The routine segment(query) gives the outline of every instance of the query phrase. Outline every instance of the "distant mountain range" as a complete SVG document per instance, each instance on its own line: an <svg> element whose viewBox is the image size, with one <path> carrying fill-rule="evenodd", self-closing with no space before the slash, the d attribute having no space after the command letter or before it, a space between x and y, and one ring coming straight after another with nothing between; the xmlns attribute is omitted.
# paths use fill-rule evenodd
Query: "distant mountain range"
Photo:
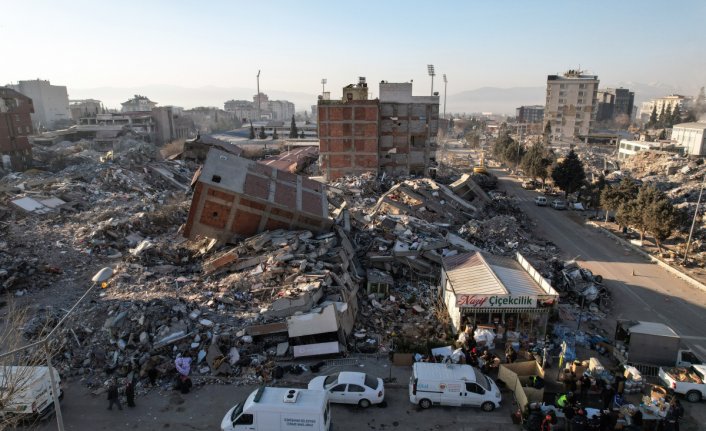
<svg viewBox="0 0 706 431"><path fill-rule="evenodd" d="M172 105L190 108L201 106L214 106L222 108L225 101L233 99L252 100L256 90L250 88L209 86L193 88L165 85L152 85L148 86L119 88L115 87L105 87L82 89L69 88L69 99L82 99L89 98L100 99L108 108L120 108L120 104L136 94L147 96L161 106ZM489 112L514 115L516 108L523 105L543 105L545 101L545 86L512 88L484 87L448 95L446 105L447 113L456 113ZM682 88L661 83L652 83L648 84L629 82L620 82L616 84L607 83L600 88L619 87L628 88L636 93L635 104L639 107L642 101L675 93L695 97L699 88ZM310 111L312 105L316 104L317 95L297 92L261 89L272 100L287 100L294 103L297 111ZM443 112L443 94L441 100Z"/></svg>

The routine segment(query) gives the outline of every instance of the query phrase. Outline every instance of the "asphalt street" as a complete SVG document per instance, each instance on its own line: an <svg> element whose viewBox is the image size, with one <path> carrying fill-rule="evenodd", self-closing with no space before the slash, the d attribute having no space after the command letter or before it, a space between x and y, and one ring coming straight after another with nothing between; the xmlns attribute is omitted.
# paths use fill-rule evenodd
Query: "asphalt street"
<svg viewBox="0 0 706 431"><path fill-rule="evenodd" d="M541 193L522 189L520 180L502 170L496 169L492 172L498 176L500 188L516 198L520 207L536 224L537 235L556 244L561 250L565 259L575 258L581 265L602 276L614 299L612 318L663 322L673 328L684 340L685 345L693 349L702 357L706 357L706 293L685 282L594 228L585 224L584 214L574 211L560 211L547 207L536 206L533 199Z"/></svg>

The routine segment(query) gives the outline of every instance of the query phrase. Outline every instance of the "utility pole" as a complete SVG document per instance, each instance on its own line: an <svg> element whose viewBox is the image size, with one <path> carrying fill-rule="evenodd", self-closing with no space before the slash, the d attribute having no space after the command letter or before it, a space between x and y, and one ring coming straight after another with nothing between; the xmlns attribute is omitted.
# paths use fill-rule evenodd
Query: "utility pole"
<svg viewBox="0 0 706 431"><path fill-rule="evenodd" d="M428 74L431 78L431 94L433 97L434 91L434 87L433 82L434 84L434 78L435 74L434 65L430 64L428 64Z"/></svg>
<svg viewBox="0 0 706 431"><path fill-rule="evenodd" d="M261 107L261 99L260 95L259 84L260 71L259 69L256 78L257 76L257 120L259 121L261 117L261 111L260 113Z"/></svg>
<svg viewBox="0 0 706 431"><path fill-rule="evenodd" d="M322 97L325 92L325 86L327 82L327 80L328 79L324 78L321 80L322 88Z"/></svg>
<svg viewBox="0 0 706 431"><path fill-rule="evenodd" d="M446 74L443 74L444 88L444 109L443 111L444 119L446 119L446 105L447 85L447 78ZM433 93L433 89L432 87L432 91Z"/></svg>
<svg viewBox="0 0 706 431"><path fill-rule="evenodd" d="M682 263L683 266L687 263L688 255L692 238L693 233L700 206L701 201L704 188L704 183L706 180L706 175L704 175L701 185L700 191L697 202L695 213L693 218L687 243L684 257Z"/></svg>

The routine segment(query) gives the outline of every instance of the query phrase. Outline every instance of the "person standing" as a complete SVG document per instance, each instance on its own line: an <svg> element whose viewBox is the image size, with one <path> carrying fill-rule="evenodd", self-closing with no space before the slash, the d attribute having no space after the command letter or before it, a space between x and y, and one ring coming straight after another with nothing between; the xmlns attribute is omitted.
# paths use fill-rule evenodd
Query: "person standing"
<svg viewBox="0 0 706 431"><path fill-rule="evenodd" d="M602 393L603 409L610 409L615 393L610 385L606 385L603 390Z"/></svg>
<svg viewBox="0 0 706 431"><path fill-rule="evenodd" d="M134 382L129 380L128 381L125 388L125 392L127 400L127 406L130 407L135 407L134 396L135 398L135 393Z"/></svg>
<svg viewBox="0 0 706 431"><path fill-rule="evenodd" d="M584 404L586 402L588 394L588 392L591 386L591 380L589 376L585 373L581 376L580 383L580 392L581 400Z"/></svg>
<svg viewBox="0 0 706 431"><path fill-rule="evenodd" d="M108 410L112 410L113 405L116 404L119 410L122 410L122 406L119 399L118 387L115 380L111 380L111 382L108 388L107 394L109 403Z"/></svg>

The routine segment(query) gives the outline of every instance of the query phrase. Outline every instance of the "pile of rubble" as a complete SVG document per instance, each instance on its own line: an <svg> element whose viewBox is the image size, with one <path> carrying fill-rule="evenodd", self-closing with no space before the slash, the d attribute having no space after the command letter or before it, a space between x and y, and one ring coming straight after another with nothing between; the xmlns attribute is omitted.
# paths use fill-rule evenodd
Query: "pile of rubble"
<svg viewBox="0 0 706 431"><path fill-rule="evenodd" d="M446 341L448 326L436 292L442 257L479 249L508 256L520 251L543 272L550 273L549 263L559 253L553 245L532 238L531 225L512 200L500 195L489 196L483 189L493 187L493 177L478 179L465 174L448 185L427 178L377 179L372 175L343 178L327 187L332 218L337 222L332 230L318 235L306 230L271 230L230 245L210 240L188 241L180 235L191 202L190 180L198 166L185 162L160 160L151 145L127 139L109 153L95 150L85 142L48 149L63 158L61 171L13 174L0 180L0 231L0 285L19 296L27 294L36 305L36 318L23 328L29 340L39 338L47 322L54 322L88 288L88 280L98 267L111 266L115 274L105 289L74 311L82 317L71 321L60 331L57 360L61 373L80 375L88 385L101 385L108 374L126 375L134 371L143 377L154 368L167 384L176 375L174 361L177 356L193 358L193 375L242 383L271 380L276 361L305 356L312 345L341 344L341 351L385 352L395 337ZM377 271L381 282L373 287L366 271ZM309 320L319 320L326 329L312 329Z"/></svg>

